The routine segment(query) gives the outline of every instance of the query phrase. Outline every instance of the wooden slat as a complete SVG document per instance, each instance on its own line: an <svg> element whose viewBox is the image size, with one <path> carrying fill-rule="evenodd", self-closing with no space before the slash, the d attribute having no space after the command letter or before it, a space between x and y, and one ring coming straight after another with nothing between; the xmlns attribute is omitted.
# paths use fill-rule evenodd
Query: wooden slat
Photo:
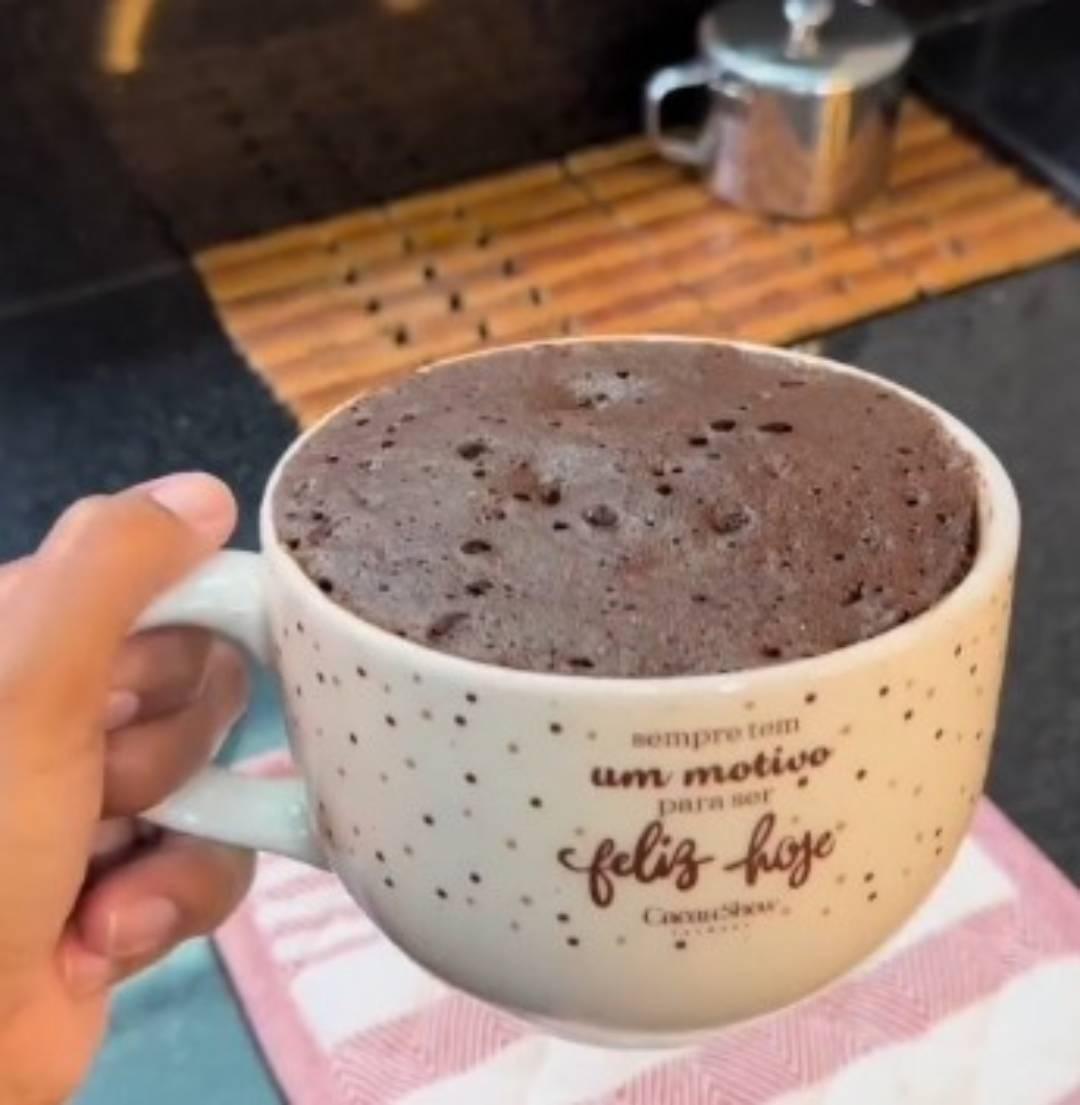
<svg viewBox="0 0 1080 1105"><path fill-rule="evenodd" d="M687 181L687 172L679 167L658 159L651 159L584 176L582 183L589 195L600 202L611 201L629 196L653 192Z"/></svg>
<svg viewBox="0 0 1080 1105"><path fill-rule="evenodd" d="M951 134L910 146L897 152L889 171L888 183L891 188L900 188L909 183L939 175L979 162L983 159L983 151L975 142Z"/></svg>
<svg viewBox="0 0 1080 1105"><path fill-rule="evenodd" d="M923 291L937 294L1030 264L1066 254L1080 248L1080 225L1073 215L1057 210L1051 210L1000 228L994 228L953 241L953 248L937 251L934 255L913 264L914 275Z"/></svg>
<svg viewBox="0 0 1080 1105"><path fill-rule="evenodd" d="M390 203L386 209L390 217L402 224L420 220L433 214L451 214L458 208L467 209L483 203L497 201L506 197L519 196L564 181L564 172L558 163L548 162L472 181L435 191L420 194Z"/></svg>
<svg viewBox="0 0 1080 1105"><path fill-rule="evenodd" d="M569 172L576 175L585 175L606 170L618 166L655 157L651 143L645 137L635 137L613 143L592 147L573 153L566 157L565 164Z"/></svg>
<svg viewBox="0 0 1080 1105"><path fill-rule="evenodd" d="M614 216L625 226L642 227L666 218L712 211L716 209L715 202L701 184L678 183L662 190L651 192L628 199L624 198L612 204Z"/></svg>
<svg viewBox="0 0 1080 1105"><path fill-rule="evenodd" d="M387 231L390 225L386 213L381 210L361 211L337 218L288 228L257 238L224 244L202 251L196 259L200 270L207 273L258 261L263 258L296 248L322 247L346 234L377 234Z"/></svg>

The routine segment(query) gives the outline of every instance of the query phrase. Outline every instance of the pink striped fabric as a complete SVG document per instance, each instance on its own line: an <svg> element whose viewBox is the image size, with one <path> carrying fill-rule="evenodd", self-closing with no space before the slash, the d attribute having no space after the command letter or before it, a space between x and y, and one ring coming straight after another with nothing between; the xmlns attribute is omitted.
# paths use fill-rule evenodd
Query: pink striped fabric
<svg viewBox="0 0 1080 1105"><path fill-rule="evenodd" d="M219 945L251 1024L288 1100L296 1105L479 1105L525 1101L539 1105L673 1105L795 1103L846 1101L1007 1105L1080 1105L1080 895L989 802L977 812L972 838L957 862L971 868L946 877L967 888L895 945L895 950L805 1004L724 1033L703 1046L666 1053L610 1053L546 1041L522 1023L438 984L407 964L350 902L332 877L277 857L262 857L256 886L243 907L219 934ZM376 971L364 1009L341 1009L332 987L316 980ZM277 755L258 763L259 773L280 774L289 766ZM850 1085L884 1087L850 1096ZM1030 1030L1046 1017L1046 1031Z"/></svg>

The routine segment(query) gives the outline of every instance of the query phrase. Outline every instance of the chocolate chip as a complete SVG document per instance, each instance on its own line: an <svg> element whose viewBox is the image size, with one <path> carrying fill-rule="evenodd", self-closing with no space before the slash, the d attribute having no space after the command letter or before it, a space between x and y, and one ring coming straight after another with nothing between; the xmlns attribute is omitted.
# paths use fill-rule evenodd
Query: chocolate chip
<svg viewBox="0 0 1080 1105"><path fill-rule="evenodd" d="M488 447L483 441L477 440L473 440L460 444L457 449L458 455L467 460L474 460L488 451Z"/></svg>
<svg viewBox="0 0 1080 1105"><path fill-rule="evenodd" d="M618 523L618 516L615 510L607 504L601 503L589 508L584 512L583 517L588 524L598 528L612 528Z"/></svg>
<svg viewBox="0 0 1080 1105"><path fill-rule="evenodd" d="M429 639L441 639L451 633L459 624L468 619L468 613L461 611L450 611L444 613L435 619L428 628L427 633Z"/></svg>
<svg viewBox="0 0 1080 1105"><path fill-rule="evenodd" d="M727 536L740 532L752 522L751 514L744 508L740 507L733 510L729 510L718 506L712 509L709 516L709 525L716 534Z"/></svg>

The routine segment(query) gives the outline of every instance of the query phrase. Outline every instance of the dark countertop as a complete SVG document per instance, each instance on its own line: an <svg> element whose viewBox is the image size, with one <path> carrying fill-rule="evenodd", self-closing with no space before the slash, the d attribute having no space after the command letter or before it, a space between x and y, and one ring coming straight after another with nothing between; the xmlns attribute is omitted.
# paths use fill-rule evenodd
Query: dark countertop
<svg viewBox="0 0 1080 1105"><path fill-rule="evenodd" d="M275 459L295 433L295 422L230 348L196 277L183 269L166 276L0 321L0 498L0 561L28 550L63 504L86 493L115 489L166 471L203 468L222 476L235 488L243 507L237 542L250 546L255 544L255 508L262 485Z"/></svg>
<svg viewBox="0 0 1080 1105"><path fill-rule="evenodd" d="M1080 533L1080 257L861 323L827 337L825 351L896 379L939 401L973 426L999 452L1018 485L1025 512L1025 540L1011 675L990 785L991 795L1073 878L1080 878L1080 575L1075 554ZM30 549L57 510L78 494L114 488L173 469L201 467L217 472L236 488L244 508L239 542L253 543L255 509L261 483L295 429L290 417L230 350L193 275L183 271L0 323L0 518L0 559Z"/></svg>
<svg viewBox="0 0 1080 1105"><path fill-rule="evenodd" d="M1080 44L1080 6L1073 0L1044 0L1037 4L1000 7L977 20L952 22L923 40L915 57L914 74L919 86L947 112L1041 176L1071 202L1080 207L1080 131L1074 123L1080 110L1080 83L1076 78Z"/></svg>

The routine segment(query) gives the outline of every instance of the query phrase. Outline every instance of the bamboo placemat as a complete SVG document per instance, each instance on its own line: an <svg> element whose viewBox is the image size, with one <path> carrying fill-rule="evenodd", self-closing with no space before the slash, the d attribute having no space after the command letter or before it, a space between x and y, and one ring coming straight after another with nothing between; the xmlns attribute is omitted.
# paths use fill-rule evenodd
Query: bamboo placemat
<svg viewBox="0 0 1080 1105"><path fill-rule="evenodd" d="M640 138L583 151L566 158L206 250L195 260L232 341L305 425L378 377L487 344L580 333L683 332L779 343L803 338L890 308L1080 249L1080 218L919 102L906 103L888 186L882 195L851 217L804 223L762 218L717 203L690 176L659 159Z"/></svg>

